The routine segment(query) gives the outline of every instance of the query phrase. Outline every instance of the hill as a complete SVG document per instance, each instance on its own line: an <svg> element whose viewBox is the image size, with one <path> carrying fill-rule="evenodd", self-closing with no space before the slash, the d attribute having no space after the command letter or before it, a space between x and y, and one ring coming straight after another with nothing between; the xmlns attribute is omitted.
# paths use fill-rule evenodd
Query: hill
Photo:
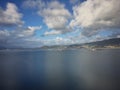
<svg viewBox="0 0 120 90"><path fill-rule="evenodd" d="M71 49L84 48L90 48L91 49L96 48L100 48L98 49L103 48L119 48L120 46L120 38L112 38L114 39L110 39L99 41L93 42L81 44L65 45L61 45L49 46L44 46L40 48L43 49L64 49L62 50L67 49Z"/></svg>

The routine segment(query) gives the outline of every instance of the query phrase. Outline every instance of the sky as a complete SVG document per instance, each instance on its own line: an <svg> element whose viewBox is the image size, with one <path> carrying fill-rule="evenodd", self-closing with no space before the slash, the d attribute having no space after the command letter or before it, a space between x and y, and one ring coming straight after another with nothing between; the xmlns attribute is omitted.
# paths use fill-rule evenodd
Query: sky
<svg viewBox="0 0 120 90"><path fill-rule="evenodd" d="M0 47L37 47L55 45L62 45L77 44L96 41L112 38L119 38L120 36L120 1L118 0L0 0Z"/></svg>

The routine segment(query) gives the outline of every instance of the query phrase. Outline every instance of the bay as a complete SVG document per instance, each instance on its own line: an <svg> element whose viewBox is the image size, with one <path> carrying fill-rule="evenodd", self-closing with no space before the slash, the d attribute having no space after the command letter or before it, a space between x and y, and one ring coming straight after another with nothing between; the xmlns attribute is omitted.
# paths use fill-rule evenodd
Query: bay
<svg viewBox="0 0 120 90"><path fill-rule="evenodd" d="M55 50L34 50L26 51L28 50L21 51L15 50L17 51L0 51L0 90L120 90L120 49L111 49L99 50L93 51L85 49L80 49L76 50L65 50L61 51Z"/></svg>

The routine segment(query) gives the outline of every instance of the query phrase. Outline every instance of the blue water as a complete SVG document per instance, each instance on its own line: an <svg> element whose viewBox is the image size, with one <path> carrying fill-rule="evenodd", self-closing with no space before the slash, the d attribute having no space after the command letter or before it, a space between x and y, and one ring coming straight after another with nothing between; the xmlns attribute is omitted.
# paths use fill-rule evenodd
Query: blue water
<svg viewBox="0 0 120 90"><path fill-rule="evenodd" d="M46 50L24 51L0 51L0 90L120 90L120 51L119 49L92 51L85 49L82 49L78 50L69 50L59 51L55 50L51 51Z"/></svg>

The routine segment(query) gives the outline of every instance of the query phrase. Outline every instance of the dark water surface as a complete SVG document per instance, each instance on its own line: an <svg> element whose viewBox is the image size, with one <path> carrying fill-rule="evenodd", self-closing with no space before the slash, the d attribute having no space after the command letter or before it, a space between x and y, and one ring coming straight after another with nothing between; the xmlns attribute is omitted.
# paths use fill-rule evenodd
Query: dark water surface
<svg viewBox="0 0 120 90"><path fill-rule="evenodd" d="M120 50L116 49L117 50L108 50L92 51L84 49L79 49L81 50L76 50L56 51L49 51L45 50L37 51L0 51L0 90L120 90Z"/></svg>

